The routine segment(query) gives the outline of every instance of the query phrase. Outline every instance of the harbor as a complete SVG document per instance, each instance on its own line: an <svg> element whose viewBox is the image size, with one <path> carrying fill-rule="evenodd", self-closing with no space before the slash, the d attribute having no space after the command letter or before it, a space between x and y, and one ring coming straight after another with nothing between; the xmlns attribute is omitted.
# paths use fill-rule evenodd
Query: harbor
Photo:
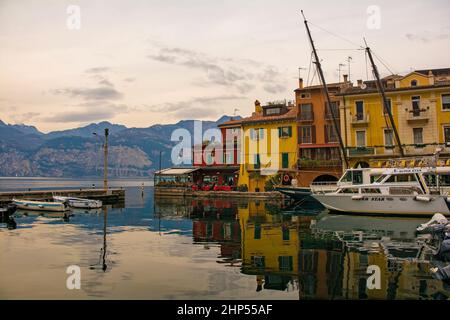
<svg viewBox="0 0 450 320"><path fill-rule="evenodd" d="M293 213L279 201L244 199L212 199L162 198L154 197L153 187L146 187L143 196L137 182L135 187L126 188L126 199L122 206L108 205L97 211L69 215L24 212L19 210L9 218L15 221L0 224L0 241L4 244L0 266L4 270L16 270L0 276L0 297L28 299L142 299L166 299L174 295L178 298L201 299L205 297L221 299L414 299L441 300L450 298L450 288L428 270L439 263L427 249L422 249L421 238L416 235L416 228L429 220L425 218L398 218L331 215L322 209L304 209ZM67 290L65 268L74 263L80 266L83 276L80 290ZM366 269L372 263L381 267L381 286L379 290L367 289L359 284L367 279ZM30 291L25 288L31 285L42 289ZM31 277L32 272L39 272L40 277ZM152 273L147 270L152 265Z"/></svg>

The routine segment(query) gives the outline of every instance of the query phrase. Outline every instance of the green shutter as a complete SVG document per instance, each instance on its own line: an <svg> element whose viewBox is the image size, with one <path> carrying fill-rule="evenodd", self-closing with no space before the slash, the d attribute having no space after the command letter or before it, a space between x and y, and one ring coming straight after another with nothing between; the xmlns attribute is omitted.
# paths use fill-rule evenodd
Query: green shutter
<svg viewBox="0 0 450 320"><path fill-rule="evenodd" d="M289 126L288 129L288 133L289 137L292 137L292 126Z"/></svg>

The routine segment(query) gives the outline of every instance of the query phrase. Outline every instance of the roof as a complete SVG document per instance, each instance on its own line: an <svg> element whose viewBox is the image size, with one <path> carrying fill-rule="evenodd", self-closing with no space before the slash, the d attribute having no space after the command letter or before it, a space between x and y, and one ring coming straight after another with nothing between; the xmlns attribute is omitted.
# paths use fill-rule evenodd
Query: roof
<svg viewBox="0 0 450 320"><path fill-rule="evenodd" d="M388 93L392 92L411 91L415 91L435 88L445 88L450 87L450 83L444 83L442 84L438 84L423 86L412 87L396 88L385 88L384 92ZM362 89L358 87L352 87L354 88L349 88L349 89L339 93L335 94L337 96L344 96L362 94L367 94L378 93L378 90L376 89L371 88L367 89Z"/></svg>
<svg viewBox="0 0 450 320"><path fill-rule="evenodd" d="M439 69L432 69L416 70L413 72L419 73L424 75L428 75L430 71L432 72L434 76L437 76L450 75L450 68L441 68Z"/></svg>
<svg viewBox="0 0 450 320"><path fill-rule="evenodd" d="M235 124L239 123L240 124L245 124L272 121L276 121L295 120L297 116L297 109L296 105L291 107L287 107L289 108L287 112L283 114L279 115L264 116L261 112L256 113L256 111L252 116L244 118L240 120L232 120L235 121L240 121L238 122L232 122ZM223 125L228 124L233 121L229 121L222 124Z"/></svg>
<svg viewBox="0 0 450 320"><path fill-rule="evenodd" d="M294 91L301 91L308 90L319 89L323 88L323 85L319 84L320 85L305 86L307 87L299 88L295 89ZM347 82L327 83L327 88L334 87L341 87L341 86L350 84L349 80L348 82Z"/></svg>
<svg viewBox="0 0 450 320"><path fill-rule="evenodd" d="M200 168L166 168L168 169L163 169L159 171L156 171L155 174L162 175L185 175L193 172L199 169Z"/></svg>

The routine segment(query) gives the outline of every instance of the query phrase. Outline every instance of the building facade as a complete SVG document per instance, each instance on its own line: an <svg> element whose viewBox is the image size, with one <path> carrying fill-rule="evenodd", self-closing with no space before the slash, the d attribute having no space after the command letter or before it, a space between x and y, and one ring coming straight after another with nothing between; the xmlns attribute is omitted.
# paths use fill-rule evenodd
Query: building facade
<svg viewBox="0 0 450 320"><path fill-rule="evenodd" d="M446 145L450 140L450 86L450 69L436 69L432 70L420 70L412 72L404 76L393 75L383 78L382 82L403 152L406 157L416 157L434 154L437 147L443 147L443 153L450 154L450 148ZM358 81L357 86L349 86L336 95L340 98L341 132L350 162L351 167L362 166L381 166L384 161L401 155L395 136L394 128L386 111L374 81Z"/></svg>

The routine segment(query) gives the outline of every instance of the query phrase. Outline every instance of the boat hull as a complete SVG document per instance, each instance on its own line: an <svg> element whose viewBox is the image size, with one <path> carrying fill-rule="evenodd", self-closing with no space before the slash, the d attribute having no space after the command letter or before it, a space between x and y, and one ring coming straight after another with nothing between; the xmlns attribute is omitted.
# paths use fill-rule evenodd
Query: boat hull
<svg viewBox="0 0 450 320"><path fill-rule="evenodd" d="M41 202L37 201L21 200L14 199L13 202L17 207L19 209L27 210L40 211L61 212L63 212L69 210L67 206L63 203L57 202Z"/></svg>
<svg viewBox="0 0 450 320"><path fill-rule="evenodd" d="M311 192L310 188L304 187L275 187L275 190L295 200L302 200L311 196Z"/></svg>
<svg viewBox="0 0 450 320"><path fill-rule="evenodd" d="M352 196L347 196L332 193L334 194L314 194L313 197L320 202L323 206L332 211L343 213L349 213L375 215L405 215L409 216L416 215L432 215L439 212L446 215L450 215L449 205L446 200L446 197L440 196L433 196L429 202L415 200L415 196L395 195L384 196L380 195L366 196L352 200Z"/></svg>
<svg viewBox="0 0 450 320"><path fill-rule="evenodd" d="M102 202L99 200L85 199L79 198L75 198L58 196L54 196L53 199L56 201L63 202L67 203L70 207L82 209L97 209L102 207Z"/></svg>

